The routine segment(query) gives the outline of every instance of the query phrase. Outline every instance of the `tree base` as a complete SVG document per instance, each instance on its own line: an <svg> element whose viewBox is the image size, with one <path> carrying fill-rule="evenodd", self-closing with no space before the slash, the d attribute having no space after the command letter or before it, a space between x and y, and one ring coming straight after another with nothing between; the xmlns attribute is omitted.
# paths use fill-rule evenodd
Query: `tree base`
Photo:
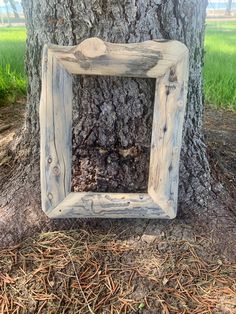
<svg viewBox="0 0 236 314"><path fill-rule="evenodd" d="M218 155L215 150L209 154L214 177L211 181L211 190L208 194L208 199L203 198L203 202L197 202L195 198L191 199L191 195L185 195L185 202L180 202L177 218L173 221L134 219L121 219L117 220L105 219L94 219L90 220L68 219L51 220L42 212L41 208L39 182L39 168L36 155L35 157L36 163L30 163L30 152L25 149L20 149L21 145L16 144L23 141L16 140L10 146L13 150L9 149L9 144L5 146L5 162L0 167L0 244L2 248L17 244L25 237L30 237L39 232L57 230L86 228L91 229L95 228L99 232L108 232L111 227L115 230L118 237L140 238L143 234L154 235L164 232L166 237L181 240L193 239L196 237L208 240L212 244L210 250L216 254L223 255L232 260L235 258L236 250L235 234L236 230L235 202L233 186L231 182L233 178L233 169L227 168L233 166L228 153L234 150L231 142L232 136L226 132L214 134L215 127L224 116L228 129L232 130L235 123L235 118L231 112L229 118L225 112L216 112L209 108L207 112L206 131L210 148L212 144L211 137L216 143L219 139L218 151L222 153L222 134L228 134L224 141L224 150L226 149L226 157L222 156L226 162L226 167L220 162L221 168L214 166L219 163ZM15 119L14 112L9 108L13 118L4 122L12 124ZM21 111L17 110L17 115L24 117ZM224 181L224 187L219 182L218 178ZM2 135L5 136L13 130L9 130ZM14 132L19 133L19 124ZM232 170L232 176L229 178L230 170Z"/></svg>
<svg viewBox="0 0 236 314"><path fill-rule="evenodd" d="M236 217L232 207L234 201L227 191L219 183L215 182L208 198L207 206L201 206L198 204L180 204L177 218L172 221L140 219L65 219L51 220L42 212L40 202L40 191L34 188L38 186L38 176L39 170L37 166L28 165L27 168L22 171L23 166L17 167L16 163L12 171L13 176L8 180L5 186L1 186L0 229L0 245L2 249L19 243L24 237L32 237L35 233L48 231L87 228L103 232L108 232L111 227L116 233L118 237L129 236L136 239L142 236L144 233L150 235L156 235L164 232L165 237L175 240L193 240L202 236L203 241L207 240L211 242L211 251L221 256L233 261L236 257Z"/></svg>

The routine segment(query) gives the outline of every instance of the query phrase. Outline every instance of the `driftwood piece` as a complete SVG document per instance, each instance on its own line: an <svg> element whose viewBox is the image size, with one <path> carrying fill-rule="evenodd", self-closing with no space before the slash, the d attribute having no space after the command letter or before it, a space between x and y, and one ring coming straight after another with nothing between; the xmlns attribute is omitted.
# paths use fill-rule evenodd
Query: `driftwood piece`
<svg viewBox="0 0 236 314"><path fill-rule="evenodd" d="M156 40L133 44L117 44L107 43L97 38L89 38L77 46L67 47L52 45L45 45L42 63L42 89L40 106L41 152L41 182L42 208L48 216L56 218L74 217L131 218L175 218L177 211L178 175L183 123L187 93L188 71L188 50L185 45L177 41ZM129 77L145 77L156 78L156 84L149 173L148 194L108 193L94 193L90 192L78 193L71 193L71 164L72 154L71 150L72 134L72 83L71 74L120 76Z"/></svg>

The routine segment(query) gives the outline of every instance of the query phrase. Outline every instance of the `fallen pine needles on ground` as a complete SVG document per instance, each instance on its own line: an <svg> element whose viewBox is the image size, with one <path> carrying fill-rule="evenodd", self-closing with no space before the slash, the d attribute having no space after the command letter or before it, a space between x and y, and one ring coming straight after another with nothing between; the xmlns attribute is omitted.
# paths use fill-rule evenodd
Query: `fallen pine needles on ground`
<svg viewBox="0 0 236 314"><path fill-rule="evenodd" d="M182 313L201 314L208 313L221 314L236 313L236 266L225 263L218 259L209 261L204 257L201 239L192 243L185 241L169 241L161 239L157 239L151 243L140 240L119 240L112 234L101 235L91 232L81 230L77 231L50 232L42 234L34 239L30 238L18 246L0 251L0 313L115 313L119 314L128 313Z"/></svg>

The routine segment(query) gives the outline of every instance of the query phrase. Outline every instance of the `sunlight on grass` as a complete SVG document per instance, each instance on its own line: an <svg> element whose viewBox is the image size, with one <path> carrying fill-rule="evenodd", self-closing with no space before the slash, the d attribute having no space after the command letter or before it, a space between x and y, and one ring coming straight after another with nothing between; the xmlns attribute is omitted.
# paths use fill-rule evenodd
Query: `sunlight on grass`
<svg viewBox="0 0 236 314"><path fill-rule="evenodd" d="M205 81L205 97L207 103L215 106L228 108L231 109L236 110L236 21L226 22L209 22L208 20L207 25L205 43L205 48L206 52L205 59L204 75Z"/></svg>
<svg viewBox="0 0 236 314"><path fill-rule="evenodd" d="M26 77L24 69L24 57L25 51L26 31L24 27L8 27L6 28L0 28L0 105L4 103L10 99L13 99L21 95L25 95L26 91Z"/></svg>

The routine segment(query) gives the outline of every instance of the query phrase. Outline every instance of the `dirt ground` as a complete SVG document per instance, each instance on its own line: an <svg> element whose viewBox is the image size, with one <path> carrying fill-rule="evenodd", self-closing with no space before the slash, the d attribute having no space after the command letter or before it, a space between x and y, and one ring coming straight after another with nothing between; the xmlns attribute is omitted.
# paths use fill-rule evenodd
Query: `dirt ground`
<svg viewBox="0 0 236 314"><path fill-rule="evenodd" d="M225 246L215 250L214 234L201 232L201 226L194 230L181 216L178 220L160 224L135 222L135 234L129 222L124 221L114 224L108 221L101 223L87 223L79 230L48 232L27 239L17 246L0 251L0 313L105 313L183 314L236 314L236 265L235 260L228 261L223 252L228 252L228 256L234 256L232 242L236 239L223 242ZM230 202L236 200L236 112L207 108L205 115L204 129L209 156L214 175L219 181L218 192L221 184L231 197ZM6 173L11 165L8 151L14 136L19 131L24 119L24 101L22 100L13 106L0 108L0 165L4 162ZM218 227L224 238L224 231L228 225L222 225L222 221L227 224L229 220L221 219ZM234 204L230 204L231 211L235 208Z"/></svg>
<svg viewBox="0 0 236 314"><path fill-rule="evenodd" d="M236 201L236 112L229 111L218 109L207 108L205 112L205 117L204 130L206 137L206 143L208 147L208 151L212 168L215 176L224 186L230 193Z"/></svg>

